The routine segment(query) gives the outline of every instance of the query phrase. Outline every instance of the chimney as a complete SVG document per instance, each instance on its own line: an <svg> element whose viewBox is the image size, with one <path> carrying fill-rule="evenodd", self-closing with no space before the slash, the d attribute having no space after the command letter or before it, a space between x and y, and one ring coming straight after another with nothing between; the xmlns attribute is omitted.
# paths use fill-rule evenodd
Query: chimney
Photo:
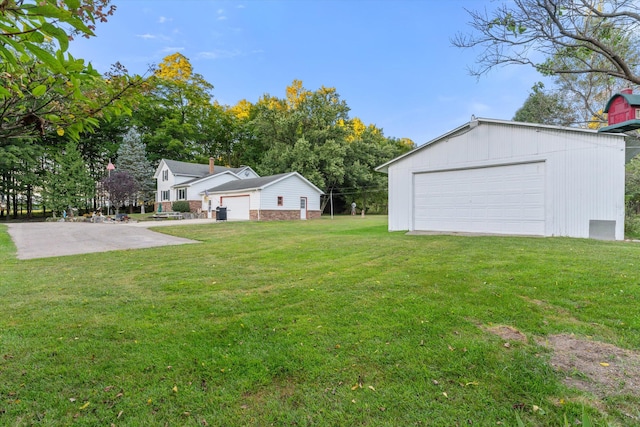
<svg viewBox="0 0 640 427"><path fill-rule="evenodd" d="M211 157L209 159L209 173L212 174L214 173L214 167L215 167L214 163L214 159L215 158Z"/></svg>

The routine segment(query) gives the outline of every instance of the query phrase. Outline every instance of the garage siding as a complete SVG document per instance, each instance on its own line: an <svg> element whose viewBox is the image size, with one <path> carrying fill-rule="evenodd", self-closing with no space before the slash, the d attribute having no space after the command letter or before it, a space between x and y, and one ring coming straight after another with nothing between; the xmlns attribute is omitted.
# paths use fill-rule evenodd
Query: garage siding
<svg viewBox="0 0 640 427"><path fill-rule="evenodd" d="M536 235L545 235L545 185L545 162L536 162L516 165L504 165L460 170L440 171L416 174L414 178L414 229L425 230Z"/></svg>
<svg viewBox="0 0 640 427"><path fill-rule="evenodd" d="M479 119L454 130L385 165L389 178L389 231L424 230L492 232L511 234L532 234L550 236L589 237L591 221L603 221L615 224L615 239L624 239L624 169L625 153L624 136L598 133L594 131L484 119ZM499 169L508 165L526 165L531 166ZM521 215L521 222L511 220L515 214ZM483 217L481 222L472 218L477 215ZM484 186L494 184L491 192ZM536 173L530 170L536 164Z"/></svg>

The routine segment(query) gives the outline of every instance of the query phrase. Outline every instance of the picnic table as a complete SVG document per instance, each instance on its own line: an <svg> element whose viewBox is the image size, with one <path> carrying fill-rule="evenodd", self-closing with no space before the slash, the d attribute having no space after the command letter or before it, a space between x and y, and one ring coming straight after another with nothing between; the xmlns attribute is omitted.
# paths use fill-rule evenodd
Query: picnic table
<svg viewBox="0 0 640 427"><path fill-rule="evenodd" d="M152 216L155 220L168 219L183 219L183 216L181 212L158 212Z"/></svg>

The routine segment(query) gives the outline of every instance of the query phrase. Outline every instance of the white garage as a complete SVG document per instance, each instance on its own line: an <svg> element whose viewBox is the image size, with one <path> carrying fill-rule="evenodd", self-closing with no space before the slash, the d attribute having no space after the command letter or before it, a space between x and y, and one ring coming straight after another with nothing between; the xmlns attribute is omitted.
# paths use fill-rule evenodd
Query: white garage
<svg viewBox="0 0 640 427"><path fill-rule="evenodd" d="M227 211L227 220L250 220L250 196L248 195L220 196L220 205L226 207Z"/></svg>
<svg viewBox="0 0 640 427"><path fill-rule="evenodd" d="M619 239L624 238L624 179L625 147L624 136L617 134L604 134L589 130L549 126L485 119L476 119L377 168L389 175L389 230L461 232L545 236L562 236Z"/></svg>

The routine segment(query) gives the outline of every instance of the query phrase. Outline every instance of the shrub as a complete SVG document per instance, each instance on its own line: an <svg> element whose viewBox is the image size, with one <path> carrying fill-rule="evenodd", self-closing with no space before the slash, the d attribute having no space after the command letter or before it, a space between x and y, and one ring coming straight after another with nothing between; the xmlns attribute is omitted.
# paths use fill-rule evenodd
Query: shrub
<svg viewBox="0 0 640 427"><path fill-rule="evenodd" d="M190 212L190 207L188 202L186 201L177 201L172 204L172 210L175 212Z"/></svg>

